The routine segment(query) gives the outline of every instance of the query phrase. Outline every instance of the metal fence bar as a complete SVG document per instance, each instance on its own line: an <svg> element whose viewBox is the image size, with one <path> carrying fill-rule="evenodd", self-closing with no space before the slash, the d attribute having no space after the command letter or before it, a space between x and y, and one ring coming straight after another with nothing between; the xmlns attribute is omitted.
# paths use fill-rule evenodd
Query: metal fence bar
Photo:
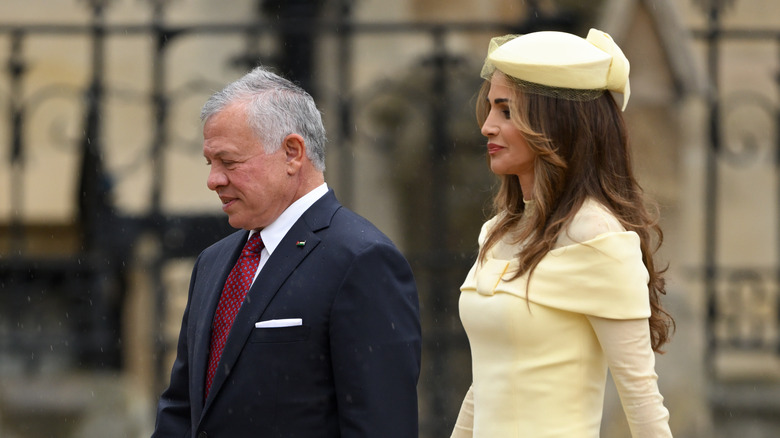
<svg viewBox="0 0 780 438"><path fill-rule="evenodd" d="M0 22L0 35L10 38L12 49L8 61L10 76L11 159L15 175L12 207L21 212L25 146L23 135L25 107L22 97L24 74L24 41L33 36L88 36L91 50L90 80L83 94L85 99L84 134L81 145L80 218L85 250L74 257L88 261L80 269L86 271L79 282L71 282L58 287L86 288L89 292L81 297L76 290L62 295L67 299L92 299L92 306L81 306L91 314L81 316L78 330L96 331L77 348L87 358L83 365L119 367L99 351L114 341L112 337L117 327L110 324L111 312L116 311L117 297L124 293L124 268L118 267L129 255L129 248L143 234L151 235L160 246L148 274L154 289L154 321L161 321L166 314L166 293L162 270L166 262L176 258L194 256L219 234L230 230L223 218L204 215L189 217L164 215L162 205L165 151L170 141L166 130L170 122L170 102L165 63L171 42L192 35L246 35L256 38L265 35L332 35L337 37L339 108L338 142L351 148L354 141L354 115L356 103L346 91L350 89L355 56L352 43L357 38L368 35L419 35L430 38L433 48L429 66L434 73L430 85L435 94L446 97L451 92L446 73L454 59L447 45L448 36L459 33L480 32L522 33L532 29L534 23L478 22L353 23L345 13L335 20L288 20L283 23L258 20L245 23L201 23L183 26L165 24L163 2L156 2L151 23L139 25L105 24L103 2L92 2L92 22L86 25L36 24L31 26ZM154 168L149 212L138 218L123 217L114 211L102 180L105 176L101 157L103 126L100 117L107 91L105 72L106 43L108 38L149 35L156 43L152 51L150 101L155 118L149 156ZM435 100L429 109L432 173L433 185L428 226L446 235L450 230L448 204L450 171L447 165L453 147L447 124L450 114L446 99ZM421 289L434 314L446 312L444 291L450 292L453 281L447 277L462 259L452 248L440 245L437 235L431 234L430 251L409 257L428 279ZM37 280L50 284L74 268L72 260L55 260L33 272L31 267L41 261L35 257L25 257L25 236L20 231L12 246L22 257L0 268L0 280L13 277L15 290L37 287ZM443 436L451 426L452 411L435 387L428 407L433 417L423 426L433 436ZM162 366L171 343L157 333L154 340L155 386L162 387L169 371ZM348 150L343 168L346 189L340 195L347 206L354 200L354 163ZM442 345L441 354L432 355L433 367L446 373L448 354L454 346L447 338L430 341ZM11 227L23 228L21 217L13 217ZM248 46L247 60L253 54ZM350 8L345 1L343 13ZM28 270L34 278L24 276Z"/></svg>

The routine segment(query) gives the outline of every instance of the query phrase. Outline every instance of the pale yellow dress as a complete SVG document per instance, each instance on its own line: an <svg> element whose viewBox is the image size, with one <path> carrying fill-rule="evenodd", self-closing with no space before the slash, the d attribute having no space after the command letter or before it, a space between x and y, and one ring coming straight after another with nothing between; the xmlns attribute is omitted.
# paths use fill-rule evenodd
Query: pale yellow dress
<svg viewBox="0 0 780 438"><path fill-rule="evenodd" d="M598 438L599 434L608 364L613 374L633 437L669 437L668 414L658 389L647 319L650 314L647 271L642 261L638 235L624 230L614 216L596 202L589 200L583 206L551 252L539 264L532 275L528 294L525 275L509 281L517 266L514 257L517 247L504 240L493 247L484 263L475 262L461 288L460 316L469 339L472 356L473 384L464 400L452 437L498 438L547 437ZM484 225L478 241L482 244L494 219Z"/></svg>

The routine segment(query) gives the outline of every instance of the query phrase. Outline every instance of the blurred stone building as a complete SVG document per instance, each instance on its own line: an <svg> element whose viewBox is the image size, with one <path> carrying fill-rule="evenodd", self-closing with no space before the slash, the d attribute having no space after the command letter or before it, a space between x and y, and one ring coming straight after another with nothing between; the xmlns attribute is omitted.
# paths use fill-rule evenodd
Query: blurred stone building
<svg viewBox="0 0 780 438"><path fill-rule="evenodd" d="M592 26L611 33L631 62L632 97L626 113L641 184L659 203L666 239L660 254L669 263L667 304L677 321L677 333L666 354L658 356L657 369L675 437L776 437L780 410L778 318L778 121L780 5L760 0L396 0L4 0L0 4L0 248L0 437L143 437L151 431L157 397L166 384L194 256L231 229L205 184L207 169L201 154L199 108L210 94L258 63L267 64L309 89L321 107L330 136L326 179L344 204L373 221L396 242L412 263L420 290L425 344L420 389L421 438L448 436L470 378L469 349L457 312L458 288L476 253L476 238L494 188L472 107L488 40L494 35L554 29L585 35ZM604 438L629 436L615 390L610 386L602 428Z"/></svg>

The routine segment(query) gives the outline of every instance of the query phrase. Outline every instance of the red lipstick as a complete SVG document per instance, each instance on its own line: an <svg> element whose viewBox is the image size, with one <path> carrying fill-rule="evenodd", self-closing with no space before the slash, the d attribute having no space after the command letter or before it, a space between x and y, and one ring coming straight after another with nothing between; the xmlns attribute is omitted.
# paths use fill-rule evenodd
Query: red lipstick
<svg viewBox="0 0 780 438"><path fill-rule="evenodd" d="M489 154L492 155L503 149L504 149L504 147L494 143L488 143L487 145L487 149Z"/></svg>

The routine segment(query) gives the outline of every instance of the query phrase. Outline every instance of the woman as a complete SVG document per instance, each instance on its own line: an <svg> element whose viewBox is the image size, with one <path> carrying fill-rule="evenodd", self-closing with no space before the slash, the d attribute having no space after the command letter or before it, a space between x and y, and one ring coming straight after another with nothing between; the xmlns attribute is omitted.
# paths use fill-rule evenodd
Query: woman
<svg viewBox="0 0 780 438"><path fill-rule="evenodd" d="M673 320L662 308L659 297L665 293L662 271L654 265L653 254L662 240L661 229L645 208L641 190L632 173L627 135L621 112L611 92L622 94L623 110L629 98L628 61L607 33L592 29L586 39L557 31L493 38L482 74L485 81L478 99L477 114L487 146L490 169L500 177L501 186L494 200L495 215L481 228L479 256L461 288L460 315L471 345L473 382L465 398L452 437L498 438L517 437L598 437L608 366L618 389L633 437L669 437L668 414L657 386L653 355L668 339Z"/></svg>

